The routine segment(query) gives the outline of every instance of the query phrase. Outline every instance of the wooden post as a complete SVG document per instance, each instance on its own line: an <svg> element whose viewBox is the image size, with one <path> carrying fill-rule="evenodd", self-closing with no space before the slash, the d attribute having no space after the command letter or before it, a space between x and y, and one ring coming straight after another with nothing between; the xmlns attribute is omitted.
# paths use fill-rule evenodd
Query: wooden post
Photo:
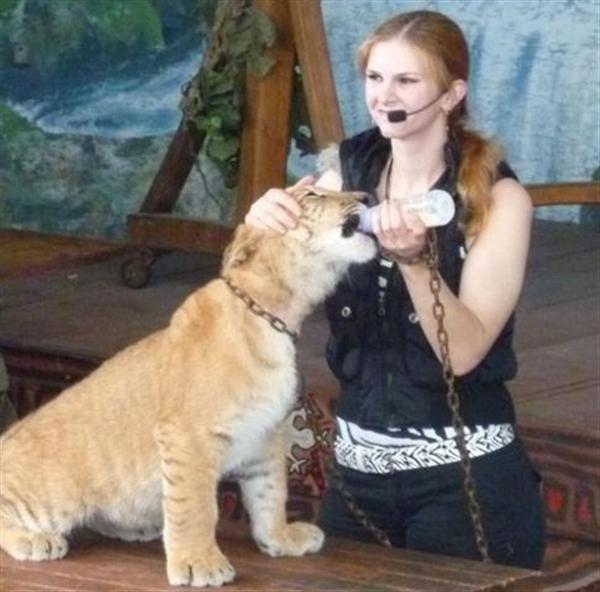
<svg viewBox="0 0 600 592"><path fill-rule="evenodd" d="M205 134L200 132L195 125L182 119L172 140L165 156L140 209L141 213L166 213L171 212L182 190L195 163L204 140Z"/></svg>
<svg viewBox="0 0 600 592"><path fill-rule="evenodd" d="M253 7L268 15L277 29L277 39L275 47L271 50L276 61L275 65L265 77L260 79L251 75L247 76L244 106L244 123L241 142L239 186L236 209L235 221L240 222L255 199L271 187L281 187L285 185L289 135L290 111L293 81L293 71L295 55L292 39L292 28L288 2L279 0L253 0Z"/></svg>
<svg viewBox="0 0 600 592"><path fill-rule="evenodd" d="M302 69L303 87L307 103L311 125L317 147L321 150L331 143L338 143L344 138L344 130L339 108L333 75L329 58L329 53L320 4L320 0L288 0L293 28L294 40L299 62Z"/></svg>
<svg viewBox="0 0 600 592"><path fill-rule="evenodd" d="M240 170L234 224L241 222L253 202L270 187L285 187L288 151L290 139L290 114L296 53L302 69L304 90L316 146L321 149L333 142L339 142L344 135L328 53L319 0L253 0L254 8L265 13L273 22L277 30L276 46L270 50L275 60L275 66L263 79L247 75L240 154ZM182 121L176 133L139 213L128 217L129 236L140 245L168 249L169 247L218 253L229 236L228 229L224 227L212 228L211 223L170 219L163 215L171 212L193 166L205 136L193 126ZM221 10L225 11L227 4L222 0ZM152 220L153 214L164 214ZM196 232L192 232L192 224L196 224Z"/></svg>

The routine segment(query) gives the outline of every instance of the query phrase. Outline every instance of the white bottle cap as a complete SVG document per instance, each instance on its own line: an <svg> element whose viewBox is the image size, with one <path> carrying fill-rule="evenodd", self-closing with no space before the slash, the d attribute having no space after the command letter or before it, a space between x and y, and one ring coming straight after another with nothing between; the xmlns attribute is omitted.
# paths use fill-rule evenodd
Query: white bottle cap
<svg viewBox="0 0 600 592"><path fill-rule="evenodd" d="M403 211L416 213L421 219L423 223L426 227L435 227L445 225L451 221L455 212L455 207L453 198L448 192L438 189L429 191L419 198L408 202L403 207Z"/></svg>

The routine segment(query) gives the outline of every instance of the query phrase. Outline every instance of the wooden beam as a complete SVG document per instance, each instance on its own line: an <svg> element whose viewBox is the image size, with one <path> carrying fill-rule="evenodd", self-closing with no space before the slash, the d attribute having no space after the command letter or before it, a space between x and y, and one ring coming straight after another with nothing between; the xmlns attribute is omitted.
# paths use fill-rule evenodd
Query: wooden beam
<svg viewBox="0 0 600 592"><path fill-rule="evenodd" d="M331 143L339 143L344 137L344 130L338 102L320 4L320 0L289 0L289 4L293 28L293 32L298 59L302 70L303 86L309 112L311 126L317 147L321 150Z"/></svg>
<svg viewBox="0 0 600 592"><path fill-rule="evenodd" d="M139 211L146 213L166 213L171 212L195 163L205 137L205 133L200 133L193 123L182 120L168 148L165 156Z"/></svg>
<svg viewBox="0 0 600 592"><path fill-rule="evenodd" d="M600 205L600 183L584 182L577 183L535 184L525 186L526 189L530 195L535 206L564 205L571 204L579 204Z"/></svg>
<svg viewBox="0 0 600 592"><path fill-rule="evenodd" d="M243 219L252 202L271 187L281 187L285 185L287 156L289 143L289 128L295 54L293 46L290 15L287 1L275 0L253 0L254 8L263 12L272 20L277 30L277 40L275 45L270 51L276 62L270 72L262 79L248 74L246 84L241 147L239 184L235 220L239 222Z"/></svg>
<svg viewBox="0 0 600 592"><path fill-rule="evenodd" d="M203 220L187 218L180 218L165 214L135 214L128 216L127 222L128 234L135 243L158 249L180 249L186 251L202 252L214 255L221 255L232 237L233 228L227 226Z"/></svg>

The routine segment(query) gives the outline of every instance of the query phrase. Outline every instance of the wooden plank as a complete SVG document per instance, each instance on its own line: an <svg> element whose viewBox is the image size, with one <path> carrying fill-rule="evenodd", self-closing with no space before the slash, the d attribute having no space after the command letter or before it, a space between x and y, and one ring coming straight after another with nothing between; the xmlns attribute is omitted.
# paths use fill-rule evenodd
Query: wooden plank
<svg viewBox="0 0 600 592"><path fill-rule="evenodd" d="M339 143L344 137L344 132L329 55L328 47L321 9L320 0L303 0L302 2L291 0L289 4L292 21L294 39L299 62L302 70L304 92L309 112L311 127L317 147L321 150L331 143Z"/></svg>
<svg viewBox="0 0 600 592"><path fill-rule="evenodd" d="M276 62L274 66L266 76L260 79L248 73L246 84L242 135L240 153L240 176L235 219L241 222L253 201L271 187L281 187L285 185L287 156L289 143L289 127L295 53L293 47L290 15L287 1L273 0L253 0L254 7L269 16L277 30L277 40L275 46L269 50Z"/></svg>
<svg viewBox="0 0 600 592"><path fill-rule="evenodd" d="M148 214L134 214L129 216L127 222L128 234L134 242L140 245L146 245L159 249L179 249L187 251L199 251L214 255L221 255L232 237L232 228L218 223L188 218L180 218L170 215Z"/></svg>
<svg viewBox="0 0 600 592"><path fill-rule="evenodd" d="M259 552L255 544L248 538L247 529L238 526L219 539L224 551L236 569L236 581L226 587L233 592L305 592L319 590L325 592L439 592L443 591L474 592L501 590L507 592L540 591L539 573L515 568L397 549L385 549L375 545L329 538L321 553L304 557L271 558ZM168 590L162 543L128 544L86 534L83 541L76 540L66 558L60 561L37 563L17 562L1 553L3 590L7 592L26 589L43 589L38 585L49 585L58 590L134 590L141 592Z"/></svg>
<svg viewBox="0 0 600 592"><path fill-rule="evenodd" d="M569 204L600 204L600 183L578 182L576 183L536 184L526 186L535 206L564 205Z"/></svg>
<svg viewBox="0 0 600 592"><path fill-rule="evenodd" d="M43 233L19 229L2 229L0 236L0 279L30 276L51 269L63 268L83 263L91 263L109 259L130 249L130 246L122 242L104 239L86 238Z"/></svg>

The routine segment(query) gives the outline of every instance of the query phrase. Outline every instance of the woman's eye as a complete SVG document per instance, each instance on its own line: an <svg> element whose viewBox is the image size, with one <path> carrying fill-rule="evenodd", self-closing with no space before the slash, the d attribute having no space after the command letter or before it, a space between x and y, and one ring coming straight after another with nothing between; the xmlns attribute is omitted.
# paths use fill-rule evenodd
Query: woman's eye
<svg viewBox="0 0 600 592"><path fill-rule="evenodd" d="M381 80L381 76L379 74L373 73L368 73L367 75L367 79L374 81L378 81Z"/></svg>
<svg viewBox="0 0 600 592"><path fill-rule="evenodd" d="M405 77L401 77L398 81L402 84L413 84L418 82L418 80L413 78Z"/></svg>

